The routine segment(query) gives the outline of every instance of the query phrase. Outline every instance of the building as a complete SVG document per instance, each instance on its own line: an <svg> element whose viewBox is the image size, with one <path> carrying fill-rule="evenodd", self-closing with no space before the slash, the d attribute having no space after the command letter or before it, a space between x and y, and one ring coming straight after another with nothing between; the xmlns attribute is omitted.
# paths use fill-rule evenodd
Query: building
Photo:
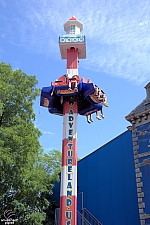
<svg viewBox="0 0 150 225"><path fill-rule="evenodd" d="M150 224L150 82L145 86L146 92L146 99L133 110L126 118L132 125L131 127L132 135L132 139L134 158L136 181L137 190L138 204L140 220L140 224L143 225L147 224L146 225Z"/></svg>
<svg viewBox="0 0 150 225"><path fill-rule="evenodd" d="M132 124L128 128L128 130L98 149L78 162L78 211L83 212L81 208L85 208L104 225L146 225L150 224L150 82L146 86L146 99L133 110L126 118ZM57 183L54 189L54 193L52 197L54 199L59 203L59 196L60 190L59 183Z"/></svg>

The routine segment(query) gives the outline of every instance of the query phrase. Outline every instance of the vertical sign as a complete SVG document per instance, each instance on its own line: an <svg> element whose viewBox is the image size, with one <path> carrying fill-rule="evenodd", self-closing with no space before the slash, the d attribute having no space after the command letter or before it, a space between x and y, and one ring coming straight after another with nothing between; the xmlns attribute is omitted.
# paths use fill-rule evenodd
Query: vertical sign
<svg viewBox="0 0 150 225"><path fill-rule="evenodd" d="M61 180L60 201L60 225L76 225L77 223L77 215L76 217L77 211L77 159L77 121L78 109L77 102L71 103L66 102L64 105L63 126L63 131L62 152L62 163Z"/></svg>

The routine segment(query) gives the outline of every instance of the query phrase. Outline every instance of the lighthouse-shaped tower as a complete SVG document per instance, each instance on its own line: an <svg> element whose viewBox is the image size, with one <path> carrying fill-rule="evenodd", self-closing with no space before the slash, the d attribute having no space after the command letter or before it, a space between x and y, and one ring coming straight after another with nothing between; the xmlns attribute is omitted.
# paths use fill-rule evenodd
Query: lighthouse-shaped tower
<svg viewBox="0 0 150 225"><path fill-rule="evenodd" d="M83 30L83 24L77 20L75 16L74 16L68 20L64 25L64 30L66 31L66 35L63 35L65 36L59 38L59 43L61 55L62 59L67 59L67 74L71 77L74 75L78 75L78 59L85 58L86 58L86 51L85 36L81 35L81 31Z"/></svg>
<svg viewBox="0 0 150 225"><path fill-rule="evenodd" d="M41 95L40 105L48 108L49 113L61 116L63 116L63 129L62 152L62 162L61 179L60 202L60 216L59 225L77 225L77 156L77 119L78 115L86 116L87 120L89 123L93 122L91 114L96 113L96 117L100 120L101 119L98 115L99 110L103 119L102 109L103 105L107 107L106 96L103 90L94 85L90 79L87 80L84 78L81 79L78 73L78 65L79 59L84 59L86 56L86 49L85 36L80 34L83 29L83 24L80 22L73 15L64 25L65 35L59 37L59 43L61 58L67 60L66 74L60 77L53 82L52 82L50 86L42 88ZM89 114L90 116L90 120L88 120Z"/></svg>
<svg viewBox="0 0 150 225"><path fill-rule="evenodd" d="M78 101L74 102L65 102L63 106L63 130L62 153L63 158L62 163L61 180L60 201L60 224L62 225L77 224L76 212L77 210L77 128L78 106ZM72 79L72 81L77 78L76 82L80 79L78 75L78 59L86 57L85 40L85 36L83 36L79 33L83 30L83 23L79 22L74 16L68 20L64 25L64 29L67 34L59 38L59 43L61 55L62 59L67 59L67 69L66 73L68 77ZM70 92L72 88L70 85ZM71 85L71 79L70 82Z"/></svg>

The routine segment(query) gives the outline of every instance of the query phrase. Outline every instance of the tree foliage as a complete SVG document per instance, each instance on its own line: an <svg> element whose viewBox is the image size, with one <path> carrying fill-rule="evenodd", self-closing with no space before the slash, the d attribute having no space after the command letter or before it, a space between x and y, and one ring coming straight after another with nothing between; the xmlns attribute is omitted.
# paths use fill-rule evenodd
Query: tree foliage
<svg viewBox="0 0 150 225"><path fill-rule="evenodd" d="M33 109L33 102L39 94L39 89L36 89L37 81L35 76L29 76L20 70L13 71L11 66L4 63L0 63L0 172L0 214L2 219L5 211L10 209L14 212L19 224L33 224L37 225L43 224L46 219L47 209L53 207L49 200L49 195L52 194L53 183L58 179L58 173L60 170L61 154L57 150L53 151L48 154L44 154L40 145L39 140L41 133L34 125L35 115ZM44 224L53 224L50 221Z"/></svg>

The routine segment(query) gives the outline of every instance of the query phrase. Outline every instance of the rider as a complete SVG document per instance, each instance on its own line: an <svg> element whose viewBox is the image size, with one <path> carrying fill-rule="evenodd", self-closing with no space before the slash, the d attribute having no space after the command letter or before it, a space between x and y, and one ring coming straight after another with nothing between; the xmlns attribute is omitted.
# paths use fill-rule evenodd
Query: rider
<svg viewBox="0 0 150 225"><path fill-rule="evenodd" d="M71 84L74 83L74 90L77 91L78 91L78 84L80 80L80 77L78 75L74 75L70 78L67 74L68 84L68 90L71 91L72 89L71 88Z"/></svg>

